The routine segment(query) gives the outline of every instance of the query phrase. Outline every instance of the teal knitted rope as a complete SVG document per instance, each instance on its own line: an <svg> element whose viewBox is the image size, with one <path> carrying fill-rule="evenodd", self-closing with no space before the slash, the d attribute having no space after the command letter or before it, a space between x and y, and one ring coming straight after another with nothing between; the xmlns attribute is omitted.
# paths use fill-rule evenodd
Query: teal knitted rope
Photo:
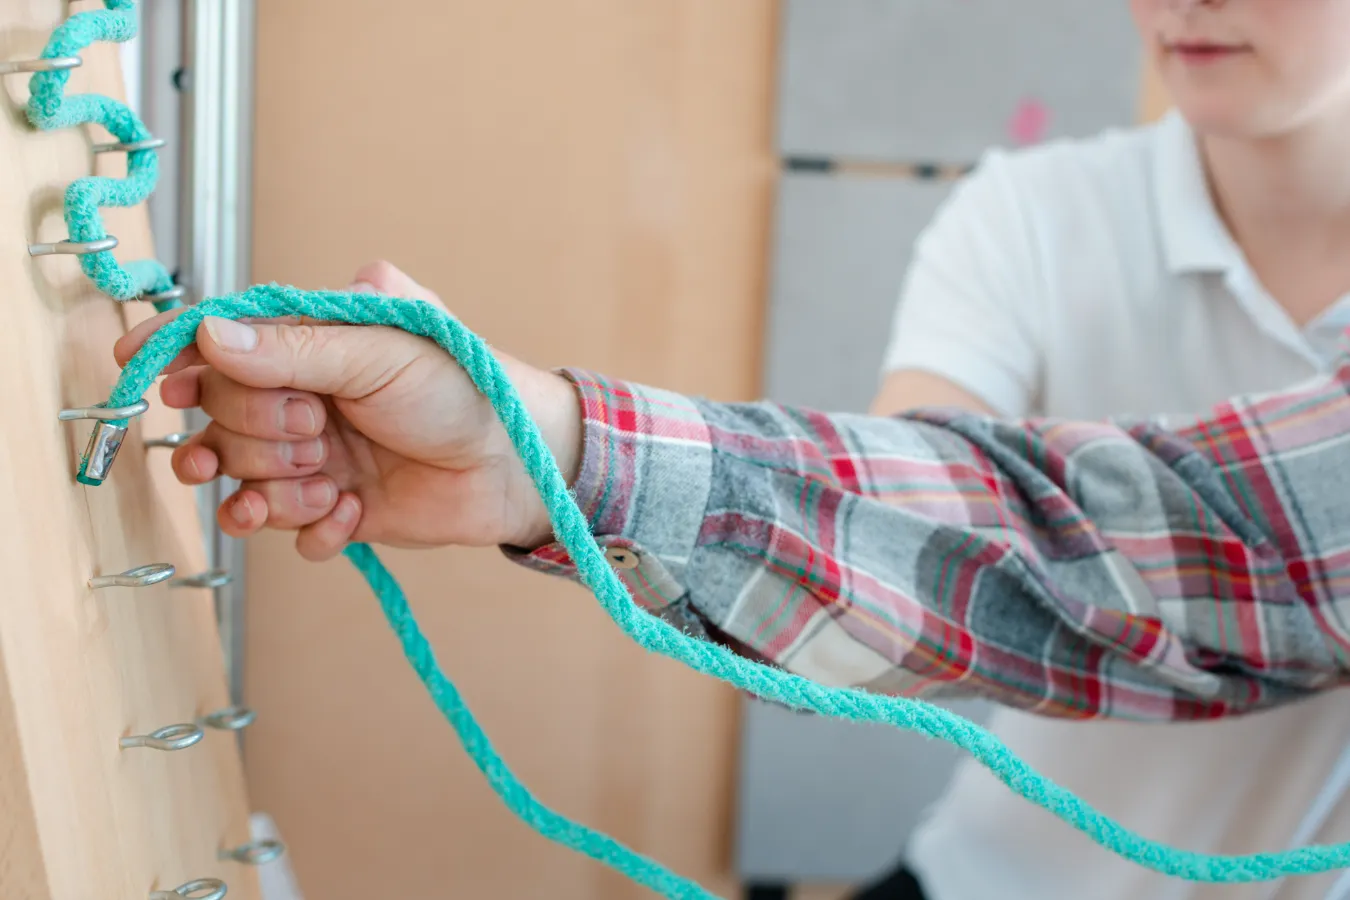
<svg viewBox="0 0 1350 900"><path fill-rule="evenodd" d="M91 124L102 126L119 142L132 143L148 140L153 136L131 109L111 98L100 95L65 96L70 71L37 72L30 78L29 120L37 129L52 130ZM99 207L131 207L143 202L154 190L158 176L158 154L153 148L128 152L126 178L85 177L68 186L63 204L70 241L87 242L107 238ZM77 13L56 28L40 57L49 59L74 56L97 41L124 42L136 36L135 0L105 0L106 9ZM151 260L120 265L110 250L79 256L82 269L101 291L121 302L173 288L173 278L161 263ZM161 311L179 304L171 301L155 304Z"/></svg>
<svg viewBox="0 0 1350 900"><path fill-rule="evenodd" d="M467 754L483 774L492 789L515 814L542 835L605 864L664 896L692 900L715 900L715 895L598 831L571 820L542 804L511 772L493 746L453 683L447 678L436 661L433 650L413 618L399 585L368 544L352 544L343 552L366 579L377 598L408 659L440 711L455 730Z"/></svg>
<svg viewBox="0 0 1350 900"><path fill-rule="evenodd" d="M191 342L204 316L274 318L300 315L323 321L398 328L431 339L453 356L492 404L548 509L557 538L570 553L581 577L619 628L638 644L752 694L798 709L836 718L893 725L946 741L969 752L1019 795L1055 814L1112 852L1160 873L1195 881L1235 883L1322 872L1350 866L1350 844L1308 847L1284 852L1229 856L1199 854L1150 841L1118 824L1028 766L989 732L957 715L925 702L819 685L801 677L741 658L723 647L691 637L638 607L603 555L533 420L487 345L452 316L426 303L369 295L308 291L270 284L192 306L153 335L125 367L107 402L118 407L138 401L163 369ZM598 833L542 807L506 767L437 663L396 582L369 546L355 544L344 552L373 589L409 660L474 761L509 808L544 836L595 858L668 897L708 897L706 891Z"/></svg>

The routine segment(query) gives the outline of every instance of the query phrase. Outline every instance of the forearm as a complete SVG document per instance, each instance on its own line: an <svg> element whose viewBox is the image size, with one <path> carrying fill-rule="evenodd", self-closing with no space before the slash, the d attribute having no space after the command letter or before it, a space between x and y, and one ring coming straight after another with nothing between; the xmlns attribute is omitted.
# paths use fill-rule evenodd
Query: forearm
<svg viewBox="0 0 1350 900"><path fill-rule="evenodd" d="M607 384L578 374L586 438L576 493L601 543L630 551L638 567L619 571L639 602L652 611L702 624L735 647L818 681L918 696L974 693L1046 714L1161 719L1209 717L1248 711L1338 684L1344 676L1342 645L1328 613L1334 579L1302 548L1350 545L1350 524L1328 515L1308 520L1309 535L1290 528L1284 510L1324 501L1329 484L1316 485L1317 472L1348 471L1350 450L1293 431L1312 414L1322 431L1350 430L1345 392L1332 383L1241 408L1296 445L1264 462L1234 431L1233 413L1183 429L1075 423L1004 423L982 416L930 411L895 419L824 415L767 404L717 405L623 384ZM570 572L556 547L533 553L531 563L561 574Z"/></svg>

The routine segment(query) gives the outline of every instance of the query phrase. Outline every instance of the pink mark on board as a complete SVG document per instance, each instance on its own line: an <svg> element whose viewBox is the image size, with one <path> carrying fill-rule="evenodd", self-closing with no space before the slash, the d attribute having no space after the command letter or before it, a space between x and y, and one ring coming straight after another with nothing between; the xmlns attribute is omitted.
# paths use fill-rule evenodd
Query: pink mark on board
<svg viewBox="0 0 1350 900"><path fill-rule="evenodd" d="M1050 118L1050 111L1043 103L1033 98L1027 98L1019 104L1008 124L1009 135L1016 144L1024 146L1040 142L1044 137L1048 129Z"/></svg>

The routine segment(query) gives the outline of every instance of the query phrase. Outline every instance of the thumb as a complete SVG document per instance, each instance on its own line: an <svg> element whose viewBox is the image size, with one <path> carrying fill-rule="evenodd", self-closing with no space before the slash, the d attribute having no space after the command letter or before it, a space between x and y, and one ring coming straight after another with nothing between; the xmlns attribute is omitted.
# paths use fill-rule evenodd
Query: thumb
<svg viewBox="0 0 1350 900"><path fill-rule="evenodd" d="M368 395L386 383L418 354L418 347L411 341L399 340L390 329L340 325L245 323L208 315L197 328L196 342L205 361L220 373L243 385L259 388L288 388L354 399Z"/></svg>

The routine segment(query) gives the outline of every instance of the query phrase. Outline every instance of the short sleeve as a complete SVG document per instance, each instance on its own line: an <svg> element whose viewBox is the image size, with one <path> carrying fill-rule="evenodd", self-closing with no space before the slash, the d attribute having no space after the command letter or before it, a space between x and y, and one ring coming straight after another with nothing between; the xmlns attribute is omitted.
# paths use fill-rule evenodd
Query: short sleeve
<svg viewBox="0 0 1350 900"><path fill-rule="evenodd" d="M1042 363L1036 323L1045 298L1032 220L1018 204L1015 167L1006 151L992 151L954 190L916 242L910 266L905 276L883 365L886 372L918 369L942 376L975 395L1003 415L1020 416L1030 413L1038 397Z"/></svg>

